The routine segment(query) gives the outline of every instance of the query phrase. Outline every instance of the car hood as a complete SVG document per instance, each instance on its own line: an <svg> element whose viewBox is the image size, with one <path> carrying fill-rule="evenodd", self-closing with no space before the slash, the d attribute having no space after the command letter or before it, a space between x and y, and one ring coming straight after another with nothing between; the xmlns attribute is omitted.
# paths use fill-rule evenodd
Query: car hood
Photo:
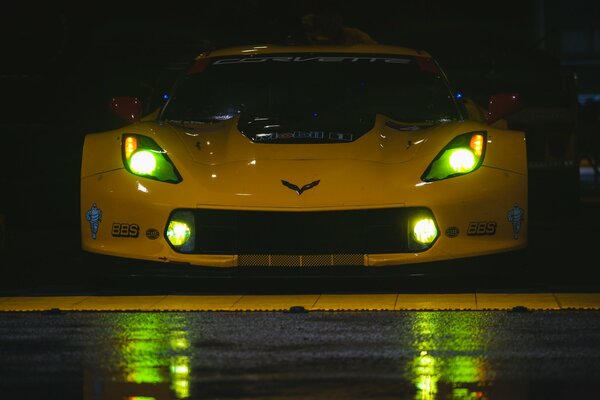
<svg viewBox="0 0 600 400"><path fill-rule="evenodd" d="M416 155L429 136L448 129L445 125L429 126L419 126L395 122L379 114L375 119L372 128L355 139L352 133L333 131L286 130L270 132L267 138L257 139L255 134L250 138L238 129L237 118L217 123L205 124L173 122L163 123L163 127L178 136L192 158L196 162L209 165L215 165L256 160L336 160L344 159L386 163L400 163L409 161ZM319 141L319 136L324 138L323 142Z"/></svg>
<svg viewBox="0 0 600 400"><path fill-rule="evenodd" d="M84 152L98 160L91 169L88 162L82 165L82 177L105 173L122 173L121 153L113 150L121 143L115 140L115 133L134 133L151 137L166 153L182 177L182 182L175 185L148 180L146 189L168 203L177 197L180 207L225 207L273 209L323 209L421 204L423 200L436 197L435 188L447 188L442 197L447 200L455 196L465 196L462 191L454 189L459 180L451 179L429 184L421 180L422 174L443 148L455 137L466 132L489 130L485 164L496 170L514 171L520 174L527 173L524 157L514 150L521 148L525 135L495 130L473 121L460 121L441 123L434 126L414 126L403 124L380 115L375 120L372 128L354 141L348 142L317 144L289 142L294 144L277 144L256 143L240 132L234 120L202 125L147 121L125 127L116 131L87 136ZM478 193L485 193L494 182L486 178L486 174L467 175L460 182L477 182Z"/></svg>

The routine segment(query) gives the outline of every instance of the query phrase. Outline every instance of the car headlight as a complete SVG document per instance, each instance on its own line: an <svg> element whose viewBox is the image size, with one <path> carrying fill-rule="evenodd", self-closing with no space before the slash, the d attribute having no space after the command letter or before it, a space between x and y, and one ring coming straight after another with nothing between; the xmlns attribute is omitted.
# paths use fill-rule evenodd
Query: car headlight
<svg viewBox="0 0 600 400"><path fill-rule="evenodd" d="M480 167L484 158L487 140L487 134L485 131L462 134L456 137L449 143L445 146L428 167L421 178L424 181L429 182L467 174L474 171Z"/></svg>
<svg viewBox="0 0 600 400"><path fill-rule="evenodd" d="M163 149L158 146L154 140L145 136L132 134L124 134L122 137L122 156L125 167L130 173L148 178L171 183L177 183L183 181L177 170Z"/></svg>

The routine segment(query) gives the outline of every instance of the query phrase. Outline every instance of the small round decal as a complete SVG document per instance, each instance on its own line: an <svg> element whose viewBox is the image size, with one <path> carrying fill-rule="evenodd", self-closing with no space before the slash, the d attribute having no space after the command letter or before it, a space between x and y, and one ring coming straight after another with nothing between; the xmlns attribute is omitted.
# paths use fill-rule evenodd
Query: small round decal
<svg viewBox="0 0 600 400"><path fill-rule="evenodd" d="M149 239L154 240L159 238L160 237L160 233L157 229L151 228L146 231L146 237Z"/></svg>
<svg viewBox="0 0 600 400"><path fill-rule="evenodd" d="M452 226L454 227L448 227L445 232L445 235L448 237L453 238L459 235L459 229L460 228Z"/></svg>

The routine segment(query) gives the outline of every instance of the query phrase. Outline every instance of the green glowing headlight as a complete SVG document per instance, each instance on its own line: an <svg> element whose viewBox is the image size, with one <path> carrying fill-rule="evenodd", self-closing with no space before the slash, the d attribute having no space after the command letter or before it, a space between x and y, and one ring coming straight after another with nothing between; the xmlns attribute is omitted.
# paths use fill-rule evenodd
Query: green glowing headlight
<svg viewBox="0 0 600 400"><path fill-rule="evenodd" d="M142 135L124 134L122 138L122 154L123 162L127 170L133 174L147 178L158 180L164 182L177 183L183 181L174 165L169 158L164 150L155 143L152 139Z"/></svg>
<svg viewBox="0 0 600 400"><path fill-rule="evenodd" d="M414 239L419 243L425 245L432 243L438 235L437 227L433 219L429 218L424 218L419 220L414 224L413 231Z"/></svg>
<svg viewBox="0 0 600 400"><path fill-rule="evenodd" d="M484 158L487 140L487 132L470 132L458 136L445 146L428 167L421 178L423 181L428 182L445 179L469 173L474 171L480 167Z"/></svg>
<svg viewBox="0 0 600 400"><path fill-rule="evenodd" d="M185 222L173 220L169 222L167 230L167 237L169 241L172 245L177 247L182 246L190 239L191 234L191 230L189 226Z"/></svg>
<svg viewBox="0 0 600 400"><path fill-rule="evenodd" d="M471 171L474 167L476 162L473 152L468 149L461 148L459 149L451 150L450 152L449 161L450 167L456 172L462 173Z"/></svg>
<svg viewBox="0 0 600 400"><path fill-rule="evenodd" d="M129 165L132 171L133 172L140 175L151 175L155 171L157 163L156 159L152 152L143 150L134 153L131 157L129 161Z"/></svg>

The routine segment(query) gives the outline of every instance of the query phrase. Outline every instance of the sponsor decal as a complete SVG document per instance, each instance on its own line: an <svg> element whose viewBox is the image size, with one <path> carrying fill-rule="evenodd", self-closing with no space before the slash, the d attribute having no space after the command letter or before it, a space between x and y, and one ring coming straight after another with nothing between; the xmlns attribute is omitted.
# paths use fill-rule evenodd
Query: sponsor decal
<svg viewBox="0 0 600 400"><path fill-rule="evenodd" d="M445 235L448 237L453 238L458 236L459 234L459 228L454 226L450 227L448 227L445 231Z"/></svg>
<svg viewBox="0 0 600 400"><path fill-rule="evenodd" d="M160 233L157 229L151 228L147 230L145 234L147 238L151 240L155 240L159 238L160 237Z"/></svg>
<svg viewBox="0 0 600 400"><path fill-rule="evenodd" d="M323 131L294 131L292 132L272 132L260 133L255 136L255 141L260 142L266 141L298 139L307 139L322 140L326 138L339 141L353 141L353 134L333 132L328 133Z"/></svg>
<svg viewBox="0 0 600 400"><path fill-rule="evenodd" d="M524 220L525 214L525 210L520 207L518 203L514 203L513 208L509 210L507 217L508 221L512 223L513 233L513 237L516 241L519 237L521 228L521 224Z"/></svg>
<svg viewBox="0 0 600 400"><path fill-rule="evenodd" d="M317 180L305 185L300 188L296 185L284 180L281 180L282 184L287 187L293 190L299 195L300 195L305 191L310 189L318 185L320 181L321 180Z"/></svg>
<svg viewBox="0 0 600 400"><path fill-rule="evenodd" d="M329 139L333 140L344 141L351 141L353 140L353 136L352 134L344 133L330 133L329 135Z"/></svg>
<svg viewBox="0 0 600 400"><path fill-rule="evenodd" d="M471 236L495 235L497 226L497 223L494 221L476 221L474 222L469 222L467 232L467 236Z"/></svg>
<svg viewBox="0 0 600 400"><path fill-rule="evenodd" d="M412 60L407 58L385 57L359 56L284 56L254 56L252 57L241 57L220 59L213 62L212 65L222 65L248 63L262 63L270 61L277 62L349 62L353 63L360 62L365 63L382 62L386 63L407 64Z"/></svg>
<svg viewBox="0 0 600 400"><path fill-rule="evenodd" d="M86 211L86 220L89 222L91 234L91 238L95 241L100 224L102 220L102 210L97 207L96 203L91 204L91 208Z"/></svg>
<svg viewBox="0 0 600 400"><path fill-rule="evenodd" d="M138 224L118 223L112 223L111 235L114 237L124 237L137 238L139 235L140 228Z"/></svg>

